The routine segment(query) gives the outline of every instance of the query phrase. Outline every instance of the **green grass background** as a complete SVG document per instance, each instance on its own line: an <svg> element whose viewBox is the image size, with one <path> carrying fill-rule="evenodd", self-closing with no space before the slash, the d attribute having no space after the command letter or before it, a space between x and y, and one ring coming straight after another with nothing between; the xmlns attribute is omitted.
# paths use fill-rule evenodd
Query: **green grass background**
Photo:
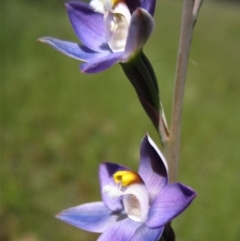
<svg viewBox="0 0 240 241"><path fill-rule="evenodd" d="M35 241L96 240L97 235L82 231L61 222L53 217L61 210L76 205L101 199L98 184L98 164L106 160L127 165L136 170L138 165L140 142L147 130L160 147L157 136L148 119L138 102L135 92L118 64L102 74L86 75L80 73L78 61L68 58L36 41L39 37L50 36L77 41L72 29L61 1L49 1L12 0L1 2L1 174L1 231L0 241ZM202 7L194 34L188 72L184 105L180 160L178 180L192 187L198 192L198 196L187 211L175 220L173 224L178 241L226 240L231 241L240 241L239 215L240 205L240 35L240 5L205 1ZM145 52L153 65L160 85L161 97L169 120L170 116L174 76L181 17L181 1L163 0L157 2L155 19L156 23L155 31L145 48Z"/></svg>

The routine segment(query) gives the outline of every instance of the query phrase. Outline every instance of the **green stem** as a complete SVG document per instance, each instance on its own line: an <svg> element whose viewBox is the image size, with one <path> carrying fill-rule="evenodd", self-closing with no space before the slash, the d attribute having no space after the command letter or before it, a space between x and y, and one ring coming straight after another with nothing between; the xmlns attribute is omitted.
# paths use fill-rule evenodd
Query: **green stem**
<svg viewBox="0 0 240 241"><path fill-rule="evenodd" d="M178 162L179 154L180 143L181 125L182 114L184 93L186 77L191 43L193 31L199 9L203 0L184 0L183 7L182 23L179 46L175 79L175 85L173 101L172 114L170 129L169 138L166 145L166 152L167 158L169 165L169 176L170 182L175 182L177 177Z"/></svg>

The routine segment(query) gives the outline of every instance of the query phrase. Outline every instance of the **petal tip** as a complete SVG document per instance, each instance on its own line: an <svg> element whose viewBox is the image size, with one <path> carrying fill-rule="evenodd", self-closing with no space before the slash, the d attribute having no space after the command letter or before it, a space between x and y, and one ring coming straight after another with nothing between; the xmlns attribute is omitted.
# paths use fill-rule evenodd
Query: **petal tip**
<svg viewBox="0 0 240 241"><path fill-rule="evenodd" d="M190 187L181 183L178 183L180 188L184 195L195 198L197 195L197 193Z"/></svg>
<svg viewBox="0 0 240 241"><path fill-rule="evenodd" d="M62 221L67 221L65 219L65 215L63 213L63 211L55 215L55 218Z"/></svg>
<svg viewBox="0 0 240 241"><path fill-rule="evenodd" d="M73 7L72 6L71 2L68 2L64 3L65 8L68 10L69 10Z"/></svg>
<svg viewBox="0 0 240 241"><path fill-rule="evenodd" d="M44 43L44 37L42 38L37 39L37 43L38 42Z"/></svg>
<svg viewBox="0 0 240 241"><path fill-rule="evenodd" d="M168 173L168 165L166 160L162 153L155 143L149 135L146 135L148 143L152 146L153 149L157 152L163 163Z"/></svg>
<svg viewBox="0 0 240 241"><path fill-rule="evenodd" d="M40 37L42 38L38 38L37 41L38 42L46 44L49 42L51 38L49 37Z"/></svg>
<svg viewBox="0 0 240 241"><path fill-rule="evenodd" d="M60 219L61 219L61 213L59 213L55 215L55 218Z"/></svg>
<svg viewBox="0 0 240 241"><path fill-rule="evenodd" d="M64 5L68 10L69 7L70 9L73 2L69 1L70 2L65 2Z"/></svg>

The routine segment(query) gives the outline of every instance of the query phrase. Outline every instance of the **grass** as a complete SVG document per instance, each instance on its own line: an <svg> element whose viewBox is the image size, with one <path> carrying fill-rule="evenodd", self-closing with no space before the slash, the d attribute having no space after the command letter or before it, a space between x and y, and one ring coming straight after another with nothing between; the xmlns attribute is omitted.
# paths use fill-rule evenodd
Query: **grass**
<svg viewBox="0 0 240 241"><path fill-rule="evenodd" d="M44 240L96 240L97 235L88 233L69 226L55 219L54 215L62 210L75 205L100 199L97 174L99 163L106 160L121 163L136 169L138 164L140 140L147 131L158 144L157 136L138 102L135 92L118 65L99 75L84 75L79 72L79 63L62 55L47 47L36 42L37 38L47 35L77 41L69 23L64 9L59 2L21 1L13 0L14 5L6 1L2 33L1 89L1 141L2 145L1 172L1 240L33 241ZM178 239L187 241L194 240L240 240L238 207L240 201L239 176L240 98L240 73L239 69L240 55L239 5L206 1L202 7L195 31L191 53L185 99L180 162L178 179L197 190L198 196L189 209L173 222ZM164 1L157 3L155 32L145 48L145 52L152 63L159 81L162 99L169 120L177 49L180 28L181 4L176 1Z"/></svg>

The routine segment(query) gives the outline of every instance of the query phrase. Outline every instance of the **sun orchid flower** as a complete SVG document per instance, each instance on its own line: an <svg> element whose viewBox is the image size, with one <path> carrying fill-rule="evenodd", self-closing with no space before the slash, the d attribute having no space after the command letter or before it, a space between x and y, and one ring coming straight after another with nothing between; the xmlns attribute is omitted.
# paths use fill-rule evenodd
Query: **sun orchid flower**
<svg viewBox="0 0 240 241"><path fill-rule="evenodd" d="M66 210L57 215L57 218L81 229L86 230L91 232L102 233L97 241L107 241L111 240L118 241L140 241L144 240L153 241L157 241L161 236L164 230L164 226L186 209L195 197L196 193L190 188L180 183L169 184L168 179L168 169L167 164L162 154L147 134L142 141L140 149L140 162L138 172L133 171L126 167L112 163L101 163L99 170L99 176L102 201L84 204Z"/></svg>
<svg viewBox="0 0 240 241"><path fill-rule="evenodd" d="M74 1L66 2L66 6L71 23L76 34L82 43L83 44L79 44L48 37L41 38L39 41L49 45L59 51L68 56L87 63L81 65L81 71L87 73L96 73L105 70L118 62L123 63L127 62L136 52L142 48L152 33L154 26L154 21L152 16L154 12L156 0L92 0L90 4Z"/></svg>
<svg viewBox="0 0 240 241"><path fill-rule="evenodd" d="M157 130L160 133L162 142L167 139L168 133L168 129L166 121L160 101L158 83L156 76L150 62L141 50L153 31L154 25L153 15L155 10L156 0L90 0L90 4L76 1L71 1L65 4L66 6L70 21L75 32L82 44L65 41L50 37L43 37L38 40L52 47L62 53L70 57L85 62L80 65L81 71L85 73L97 73L106 70L116 63L120 64L125 74L135 89L141 104Z"/></svg>

